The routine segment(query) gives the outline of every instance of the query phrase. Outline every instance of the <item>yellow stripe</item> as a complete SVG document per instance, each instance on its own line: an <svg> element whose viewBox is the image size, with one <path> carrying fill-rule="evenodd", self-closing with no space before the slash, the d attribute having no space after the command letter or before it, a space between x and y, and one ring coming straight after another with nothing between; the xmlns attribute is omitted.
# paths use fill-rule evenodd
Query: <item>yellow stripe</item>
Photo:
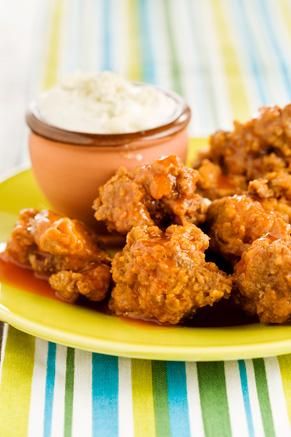
<svg viewBox="0 0 291 437"><path fill-rule="evenodd" d="M140 50L139 39L139 34L137 14L137 7L136 0L128 0L128 18L129 30L128 34L129 42L128 40L129 46L129 79L133 81L142 81L141 62Z"/></svg>
<svg viewBox="0 0 291 437"><path fill-rule="evenodd" d="M244 121L250 117L250 108L244 85L238 61L238 59L232 40L232 36L229 31L227 20L223 13L223 8L220 0L211 0L211 4L216 25L217 30L217 34L223 57L224 66L229 89L233 113L233 117L241 121Z"/></svg>
<svg viewBox="0 0 291 437"><path fill-rule="evenodd" d="M288 7L289 0L279 0L279 7L281 8L283 17L284 17L289 34L291 37L291 9L289 5ZM286 45L288 44L286 41ZM290 41L289 42L290 44Z"/></svg>
<svg viewBox="0 0 291 437"><path fill-rule="evenodd" d="M278 361L279 363L282 380L283 387L286 403L287 410L289 418L290 426L291 424L291 354L287 354L289 355L278 356Z"/></svg>
<svg viewBox="0 0 291 437"><path fill-rule="evenodd" d="M191 138L189 142L189 144L186 161L186 165L190 167L192 166L193 162L196 157L199 150L208 148L208 139L206 138Z"/></svg>
<svg viewBox="0 0 291 437"><path fill-rule="evenodd" d="M148 436L155 437L156 434L155 429L155 422L153 396L151 360L132 359L132 386L133 406L134 428L134 433L135 437L141 437Z"/></svg>
<svg viewBox="0 0 291 437"><path fill-rule="evenodd" d="M31 387L34 363L35 343L35 338L29 335L19 331L9 325L3 365L0 392L0 433L1 437L9 437L13 435L21 437L27 435L29 416Z"/></svg>
<svg viewBox="0 0 291 437"><path fill-rule="evenodd" d="M58 61L59 57L60 37L60 28L61 24L62 12L63 0L54 0L52 11L52 19L49 28L51 31L49 39L48 52L45 69L45 72L43 84L43 90L49 89L56 84L57 78Z"/></svg>

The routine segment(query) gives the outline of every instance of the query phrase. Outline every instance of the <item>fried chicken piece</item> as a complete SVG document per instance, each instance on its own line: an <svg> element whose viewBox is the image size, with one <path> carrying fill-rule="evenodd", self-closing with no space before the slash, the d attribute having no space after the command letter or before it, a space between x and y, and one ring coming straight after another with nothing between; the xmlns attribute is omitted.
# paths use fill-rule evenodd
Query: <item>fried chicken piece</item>
<svg viewBox="0 0 291 437"><path fill-rule="evenodd" d="M233 298L248 315L258 315L261 322L268 323L283 323L291 318L291 226L283 218L281 208L284 204L272 196L280 194L288 196L288 188L282 181L286 181L285 176L280 180L274 176L268 180L262 180L251 182L250 192L260 198L260 203L248 194L215 200L209 207L207 220L210 228L211 244L212 250L221 254L234 265L233 283L234 287Z"/></svg>
<svg viewBox="0 0 291 437"><path fill-rule="evenodd" d="M202 197L195 192L198 174L195 170L185 167L180 159L174 155L170 155L157 160L152 164L136 168L132 173L121 167L115 175L103 186L99 190L99 194L92 207L96 210L95 219L105 221L109 231L116 231L122 234L127 234L132 227L146 225L166 226L172 223L176 223L182 225L186 223L202 223L205 218L207 206Z"/></svg>
<svg viewBox="0 0 291 437"><path fill-rule="evenodd" d="M207 305L211 306L222 298L228 298L231 291L231 279L213 263L205 262L204 252L208 245L209 237L193 224L183 226L173 225L167 228L164 234L157 226L147 227L134 227L127 236L127 243L122 252L116 254L112 263L112 272L115 285L112 292L109 307L118 315L126 315L151 319L155 319L163 323L177 324L182 318L192 316L197 309Z"/></svg>
<svg viewBox="0 0 291 437"><path fill-rule="evenodd" d="M91 300L98 301L105 298L111 281L110 268L110 257L98 247L99 241L97 235L83 223L57 214L51 211L44 210L40 213L33 209L25 209L20 212L19 219L14 228L6 248L6 254L11 257L18 263L30 266L37 274L47 277L52 288L58 291L61 297L71 302L77 299L80 294Z"/></svg>
<svg viewBox="0 0 291 437"><path fill-rule="evenodd" d="M110 266L105 264L100 264L95 267L84 270L82 272L78 272L63 270L50 276L49 281L52 288L57 291L62 297L64 299L68 301L75 301L81 294L92 301L102 301L106 296L111 281Z"/></svg>
<svg viewBox="0 0 291 437"><path fill-rule="evenodd" d="M20 212L18 220L12 232L11 236L8 241L6 249L6 253L13 258L16 262L20 264L29 265L28 254L32 247L36 247L35 246L34 238L32 234L31 229L35 220L35 216L37 213L37 211L33 209L25 209Z"/></svg>
<svg viewBox="0 0 291 437"><path fill-rule="evenodd" d="M258 314L260 321L264 323L283 323L290 320L291 312L291 240L289 236L285 238L279 239L273 238L270 234L255 241L242 256L241 260L234 266L234 273L233 277L234 285L234 291L233 295L236 302L250 315Z"/></svg>
<svg viewBox="0 0 291 437"><path fill-rule="evenodd" d="M198 182L198 192L211 199L219 198L225 196L225 186L220 186L218 178L217 185L213 187L213 181L217 176L217 168L208 166L210 173L205 172L203 160L207 159L220 168L223 179L223 183L228 185L228 195L237 194L246 188L249 181L260 178L264 178L267 173L283 170L291 173L291 105L288 105L282 109L277 106L271 107L262 107L256 116L243 125L235 120L233 132L218 131L210 137L210 148L208 153L203 152L193 165L201 175L201 182ZM207 184L205 178L210 181ZM205 184L209 186L205 188Z"/></svg>
<svg viewBox="0 0 291 437"><path fill-rule="evenodd" d="M197 190L202 196L212 200L225 197L230 196L236 193L243 193L247 188L246 181L244 177L240 175L224 175L220 166L212 162L208 159L204 159L201 163L200 167L197 170L199 174L199 179L197 185Z"/></svg>
<svg viewBox="0 0 291 437"><path fill-rule="evenodd" d="M207 222L211 239L210 246L213 251L222 255L232 263L236 263L243 252L245 252L255 240L267 234L269 234L276 238L283 238L291 234L291 226L285 222L279 212L266 211L261 203L253 199L248 195L245 194L240 196L237 195L216 200L209 206L207 216Z"/></svg>
<svg viewBox="0 0 291 437"><path fill-rule="evenodd" d="M278 172L268 173L264 179L257 179L249 183L248 190L249 194L260 202L266 211L277 211L287 223L291 223L291 175L284 171L280 171Z"/></svg>

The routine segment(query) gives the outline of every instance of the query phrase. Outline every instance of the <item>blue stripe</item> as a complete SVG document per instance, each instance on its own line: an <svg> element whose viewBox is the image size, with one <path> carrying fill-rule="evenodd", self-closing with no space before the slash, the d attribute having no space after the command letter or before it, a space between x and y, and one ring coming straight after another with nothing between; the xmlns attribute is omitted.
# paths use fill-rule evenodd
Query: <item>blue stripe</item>
<svg viewBox="0 0 291 437"><path fill-rule="evenodd" d="M104 20L103 25L103 48L104 52L103 53L103 69L106 70L111 70L112 68L111 51L111 31L112 31L110 23L111 5L111 0L103 0L103 16Z"/></svg>
<svg viewBox="0 0 291 437"><path fill-rule="evenodd" d="M250 437L254 437L254 430L252 416L251 410L250 403L248 388L248 384L246 370L245 362L243 360L239 360L238 362L240 374L242 391L247 421L248 428Z"/></svg>
<svg viewBox="0 0 291 437"><path fill-rule="evenodd" d="M278 61L278 65L280 66L282 72L283 80L284 80L288 95L289 99L291 96L291 88L290 75L288 69L287 69L285 60L281 50L280 44L278 42L276 36L278 29L274 29L274 21L270 17L270 5L269 0L259 0L260 12L259 12L264 18L268 36L275 53Z"/></svg>
<svg viewBox="0 0 291 437"><path fill-rule="evenodd" d="M92 430L93 436L112 437L118 436L118 358L116 357L93 353L92 357Z"/></svg>
<svg viewBox="0 0 291 437"><path fill-rule="evenodd" d="M171 433L171 437L190 437L190 431L189 416L187 396L186 376L185 363L183 362L167 362L167 377L168 397L170 421Z"/></svg>
<svg viewBox="0 0 291 437"><path fill-rule="evenodd" d="M55 370L56 348L56 344L49 342L48 345L47 369L46 379L45 398L44 424L44 437L50 437L51 433L52 414L53 406L54 387L55 381Z"/></svg>
<svg viewBox="0 0 291 437"><path fill-rule="evenodd" d="M233 10L235 17L236 28L240 30L241 35L241 39L245 46L246 52L248 56L254 77L257 87L260 99L260 104L267 105L267 100L265 88L267 89L268 87L263 87L264 78L264 74L261 74L259 68L260 62L258 59L258 54L255 47L255 43L254 39L251 34L251 30L248 21L247 15L244 9L244 0L233 0L228 2L228 4Z"/></svg>
<svg viewBox="0 0 291 437"><path fill-rule="evenodd" d="M155 84L156 80L154 68L153 50L152 46L153 42L152 37L152 30L150 26L150 22L149 3L147 0L138 0L138 12L140 28L141 47L142 71L142 80L145 82Z"/></svg>

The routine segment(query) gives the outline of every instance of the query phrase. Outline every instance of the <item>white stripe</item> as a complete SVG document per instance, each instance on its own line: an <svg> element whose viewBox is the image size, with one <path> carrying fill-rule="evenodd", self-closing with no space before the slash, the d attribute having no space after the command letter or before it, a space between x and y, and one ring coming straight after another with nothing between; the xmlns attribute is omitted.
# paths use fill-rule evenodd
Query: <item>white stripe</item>
<svg viewBox="0 0 291 437"><path fill-rule="evenodd" d="M28 59L29 68L27 68L27 78L26 82L29 84L25 88L25 110L33 99L35 99L36 95L42 91L41 87L43 80L40 74L45 72L42 67L44 64L44 51L40 41L44 41L45 33L47 30L44 22L47 20L48 8L47 0L44 0L41 4L38 1L33 8L34 14L31 27L33 29L31 37L31 53ZM18 164L29 166L30 162L28 143L29 129L26 124L23 115L23 122L24 126L22 131L21 150L18 156Z"/></svg>
<svg viewBox="0 0 291 437"><path fill-rule="evenodd" d="M104 40L104 29L105 21L103 15L104 2L107 0L95 0L94 6L95 8L95 19L94 30L95 30L93 38L96 41L94 57L96 58L95 61L98 71L104 71L104 51L105 47Z"/></svg>
<svg viewBox="0 0 291 437"><path fill-rule="evenodd" d="M26 85L30 77L31 71L31 59L33 50L35 13L36 0L31 0L28 2L5 2L1 4L0 24L1 34L0 43L1 63L0 72L1 94L1 104L0 115L1 119L0 128L0 136L1 140L0 151L0 173L20 164L23 144L23 134L25 127L24 115L26 110Z"/></svg>
<svg viewBox="0 0 291 437"><path fill-rule="evenodd" d="M92 57L91 47L90 43L93 39L94 30L95 22L91 19L94 18L93 11L93 4L89 1L84 1L80 6L78 20L78 25L80 29L79 50L79 58L78 67L82 71L89 72L91 69L90 61Z"/></svg>
<svg viewBox="0 0 291 437"><path fill-rule="evenodd" d="M166 27L166 23L164 7L162 1L148 0L150 12L152 33L154 36L154 44L152 45L154 62L155 66L156 84L164 88L169 89L173 89L173 80L171 70L171 62L169 44L168 36Z"/></svg>
<svg viewBox="0 0 291 437"><path fill-rule="evenodd" d="M62 62L61 73L63 75L71 74L80 68L80 18L79 14L80 8L79 0L70 0L68 5L66 21L65 20L66 25L63 31L66 32L63 36L64 40L62 44L62 55L63 57Z"/></svg>
<svg viewBox="0 0 291 437"><path fill-rule="evenodd" d="M129 57L127 40L128 30L128 17L125 0L113 0L111 4L110 18L111 20L111 45L112 67L113 70L126 76L128 75L127 69L129 61Z"/></svg>
<svg viewBox="0 0 291 437"><path fill-rule="evenodd" d="M213 107L212 99L209 97L212 92L211 79L211 73L208 67L208 58L209 54L205 49L205 40L201 24L202 16L196 12L199 10L199 5L195 3L184 0L186 15L183 22L182 21L184 27L186 22L190 29L190 33L187 39L186 37L184 43L187 49L188 64L192 59L194 61L192 66L186 66L186 71L190 69L190 75L193 82L196 77L197 79L195 84L197 97L194 102L193 96L186 96L187 100L191 107L197 106L195 113L200 114L200 119L193 136L207 136L217 127L214 122L213 115L217 109ZM188 56L190 52L192 56Z"/></svg>
<svg viewBox="0 0 291 437"><path fill-rule="evenodd" d="M197 67L198 62L191 45L192 33L189 23L189 13L185 1L183 0L179 2L171 0L170 5L170 10L172 30L174 37L176 47L175 47L180 70L181 80L184 96L190 105L192 112L191 122L189 126L190 135L199 137L201 126L200 114L199 107L204 104L199 101L199 93L198 89L199 85L198 80L198 75L193 73ZM192 56L188 56L190 52ZM180 31L183 27L183 32Z"/></svg>
<svg viewBox="0 0 291 437"><path fill-rule="evenodd" d="M211 73L214 86L214 92L215 96L218 120L219 126L215 127L216 128L229 130L232 126L232 122L233 116L231 106L229 90L227 85L226 76L223 64L221 51L219 46L213 13L209 0L204 0L199 3L200 16L204 18L201 24L201 29L204 33L205 47L209 54L209 68Z"/></svg>
<svg viewBox="0 0 291 437"><path fill-rule="evenodd" d="M267 104L272 105L276 103L280 104L283 102L286 95L286 91L281 70L278 63L278 59L273 49L269 38L268 37L268 30L265 22L262 18L259 11L258 2L249 2L244 2L246 9L246 15L250 25L254 44L257 48L257 53L262 70L260 72L260 77L263 83L265 83L264 89L266 96Z"/></svg>
<svg viewBox="0 0 291 437"><path fill-rule="evenodd" d="M1 386L1 382L2 372L3 364L5 353L6 344L7 340L8 328L8 324L6 323L4 323L2 339L1 353L0 370L0 384Z"/></svg>
<svg viewBox="0 0 291 437"><path fill-rule="evenodd" d="M284 62L290 77L291 67L291 58L290 60L291 47L290 28L288 32L286 21L283 16L283 11L278 1L274 1L270 3L272 16L278 30L276 34L281 50L282 54L284 58ZM280 104L289 103L288 95L284 97L288 100ZM291 7L290 1L288 6ZM291 9L290 12L291 14Z"/></svg>
<svg viewBox="0 0 291 437"><path fill-rule="evenodd" d="M93 353L77 349L75 351L75 362L74 385L73 408L72 431L72 437L78 437L83 436L90 437L92 434L92 354Z"/></svg>
<svg viewBox="0 0 291 437"><path fill-rule="evenodd" d="M97 72L101 71L103 67L103 52L101 48L103 47L102 40L102 31L103 33L102 24L102 6L100 0L93 0L94 10L92 14L93 21L92 26L94 30L92 34L92 39L90 42L90 48L92 60L91 61L91 65L92 71Z"/></svg>
<svg viewBox="0 0 291 437"><path fill-rule="evenodd" d="M251 67L250 58L248 54L247 49L245 46L244 41L238 28L237 29L236 15L232 9L235 8L233 0L221 0L221 4L223 11L223 13L226 17L225 21L227 26L228 26L234 48L239 66L244 87L248 100L251 112L250 117L252 113L256 112L261 103L260 97L253 72ZM245 120L239 120L242 121L247 121Z"/></svg>
<svg viewBox="0 0 291 437"><path fill-rule="evenodd" d="M119 357L118 360L119 380L118 395L118 403L119 431L119 437L130 437L134 436L133 410L132 399L132 392L131 369L131 359Z"/></svg>
<svg viewBox="0 0 291 437"><path fill-rule="evenodd" d="M55 376L54 390L53 403L51 435L55 437L63 436L64 432L64 421L65 399L65 393L66 371L66 363L67 347L57 344L56 347L56 354L55 367L56 371Z"/></svg>
<svg viewBox="0 0 291 437"><path fill-rule="evenodd" d="M225 370L226 386L228 402L230 418L232 433L232 437L244 437L248 435L248 431L247 420L245 412L245 408L243 398L239 368L238 361L225 361L224 366Z"/></svg>
<svg viewBox="0 0 291 437"><path fill-rule="evenodd" d="M189 417L191 436L194 437L204 437L204 428L203 423L199 389L197 371L197 364L194 362L185 362L186 373L187 395L188 403Z"/></svg>
<svg viewBox="0 0 291 437"><path fill-rule="evenodd" d="M284 393L282 384L282 380L278 361L276 357L264 358L265 364L266 374L269 392L269 395L276 436L282 436L286 437L291 436L290 426Z"/></svg>
<svg viewBox="0 0 291 437"><path fill-rule="evenodd" d="M261 414L258 397L257 392L255 377L254 369L252 360L245 360L246 370L248 383L248 387L250 403L250 409L251 409L255 436L265 436L264 432Z"/></svg>
<svg viewBox="0 0 291 437"><path fill-rule="evenodd" d="M28 437L32 437L39 436L43 435L44 416L46 384L47 366L48 342L42 339L36 338L35 341L35 353L33 374L32 381L30 403L30 409L28 431Z"/></svg>

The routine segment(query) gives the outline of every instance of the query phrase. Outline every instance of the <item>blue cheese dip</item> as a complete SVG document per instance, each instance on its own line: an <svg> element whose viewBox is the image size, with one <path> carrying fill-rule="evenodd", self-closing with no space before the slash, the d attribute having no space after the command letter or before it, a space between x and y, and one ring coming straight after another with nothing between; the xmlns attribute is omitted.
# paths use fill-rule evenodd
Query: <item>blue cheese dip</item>
<svg viewBox="0 0 291 437"><path fill-rule="evenodd" d="M161 126L171 121L177 110L177 102L159 89L149 85L137 85L127 80L117 73L103 72L95 75L80 72L76 72L61 82L59 86L53 88L41 94L37 99L37 105L41 116L48 123L56 127L71 131L98 134L116 134L143 131Z"/></svg>

